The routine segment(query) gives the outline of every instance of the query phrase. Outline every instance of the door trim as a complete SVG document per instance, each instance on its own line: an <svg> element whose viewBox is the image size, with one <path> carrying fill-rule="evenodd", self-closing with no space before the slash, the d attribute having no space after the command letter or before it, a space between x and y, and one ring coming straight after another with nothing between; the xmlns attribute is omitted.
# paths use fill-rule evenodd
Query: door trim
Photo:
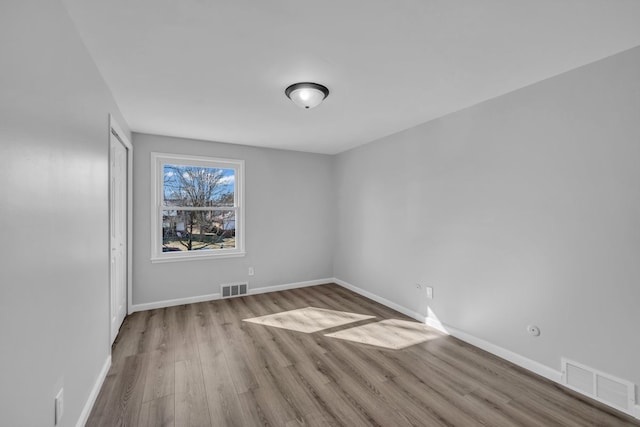
<svg viewBox="0 0 640 427"><path fill-rule="evenodd" d="M109 141L112 134L126 147L127 155L127 212L126 216L127 234L127 243L126 241L127 257L126 261L127 263L127 314L132 314L132 238L133 232L132 228L133 212L133 182L133 146L129 139L116 120L113 115L109 114ZM109 328L111 323L109 316ZM111 252L109 248L109 254Z"/></svg>

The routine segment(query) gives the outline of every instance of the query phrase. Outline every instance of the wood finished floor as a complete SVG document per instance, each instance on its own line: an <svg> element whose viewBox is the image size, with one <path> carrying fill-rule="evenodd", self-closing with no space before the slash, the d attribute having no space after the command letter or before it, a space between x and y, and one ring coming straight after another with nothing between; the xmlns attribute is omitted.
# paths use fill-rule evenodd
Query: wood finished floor
<svg viewBox="0 0 640 427"><path fill-rule="evenodd" d="M554 384L454 338L438 334L433 339L401 350L388 350L328 337L324 334L387 319L411 320L405 316L336 285L331 284L287 291L138 312L126 318L113 348L112 365L86 426L328 426L624 426L638 425L629 418L603 409ZM377 316L347 325L313 333L303 333L241 321L246 319L309 306Z"/></svg>

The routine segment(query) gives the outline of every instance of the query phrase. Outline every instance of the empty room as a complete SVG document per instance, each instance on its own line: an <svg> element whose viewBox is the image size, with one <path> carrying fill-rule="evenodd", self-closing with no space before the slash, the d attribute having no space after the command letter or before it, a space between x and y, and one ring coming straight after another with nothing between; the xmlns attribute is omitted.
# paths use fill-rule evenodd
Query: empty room
<svg viewBox="0 0 640 427"><path fill-rule="evenodd" d="M1 0L0 5L0 215L2 230L0 277L0 427L182 426L640 426L640 0L401 0L397 1L219 0Z"/></svg>

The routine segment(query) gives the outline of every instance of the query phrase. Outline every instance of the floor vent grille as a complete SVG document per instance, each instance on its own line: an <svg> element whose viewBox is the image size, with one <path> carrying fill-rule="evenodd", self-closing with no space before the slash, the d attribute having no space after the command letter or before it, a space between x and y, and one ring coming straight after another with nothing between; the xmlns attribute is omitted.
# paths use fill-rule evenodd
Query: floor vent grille
<svg viewBox="0 0 640 427"><path fill-rule="evenodd" d="M248 294L248 284L249 283L245 282L238 283L226 284L221 285L221 294L222 298L228 298L240 296Z"/></svg>
<svg viewBox="0 0 640 427"><path fill-rule="evenodd" d="M562 383L569 388L626 413L634 416L635 396L635 388L634 384L628 381L619 379L608 374L603 373L585 365L563 358L562 361Z"/></svg>

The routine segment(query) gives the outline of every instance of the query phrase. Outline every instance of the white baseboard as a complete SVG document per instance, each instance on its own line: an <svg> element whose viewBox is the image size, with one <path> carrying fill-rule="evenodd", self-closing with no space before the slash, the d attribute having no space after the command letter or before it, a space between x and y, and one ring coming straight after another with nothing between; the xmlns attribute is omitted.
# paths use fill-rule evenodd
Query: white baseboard
<svg viewBox="0 0 640 427"><path fill-rule="evenodd" d="M88 398L83 408L79 418L76 424L76 427L84 427L88 419L90 414L93 407L111 366L111 355L109 355L106 360L92 389Z"/></svg>
<svg viewBox="0 0 640 427"><path fill-rule="evenodd" d="M442 325L449 335L453 336L465 342L502 358L516 365L557 383L561 382L562 376L561 372L531 359L525 357L519 354L467 333L456 328L451 327L438 321Z"/></svg>
<svg viewBox="0 0 640 427"><path fill-rule="evenodd" d="M433 327L435 329L439 330L439 331L444 333L450 335L449 331L447 329L444 324L441 323L438 319L431 317L427 317L425 323L429 326Z"/></svg>
<svg viewBox="0 0 640 427"><path fill-rule="evenodd" d="M216 300L220 298L220 293L211 294L198 296L152 302L151 303L135 304L131 306L131 313L135 312L168 307L187 304Z"/></svg>
<svg viewBox="0 0 640 427"><path fill-rule="evenodd" d="M561 372L544 365L513 352L460 330L441 323L438 319L421 314L362 289L336 278L334 282L357 293L413 318L430 326L444 333L455 337L474 346L507 360L512 363L558 383L561 381Z"/></svg>
<svg viewBox="0 0 640 427"><path fill-rule="evenodd" d="M131 312L142 311L179 305L196 303L210 301L220 299L221 297L220 293L216 293L205 295L160 301L140 304L135 304L131 306ZM248 295L253 295L285 290L305 287L330 283L335 279L331 278L327 278L325 279L321 279L278 285L257 288L253 289L249 286Z"/></svg>
<svg viewBox="0 0 640 427"><path fill-rule="evenodd" d="M250 288L248 294L250 295L254 295L285 290L294 289L325 284L331 283L335 280L332 278L327 278L325 279L320 279L308 281L289 283L290 284L277 285L265 287L257 288L254 289Z"/></svg>
<svg viewBox="0 0 640 427"><path fill-rule="evenodd" d="M333 278L332 281L337 284L356 293L366 297L381 304L393 309L414 319L424 323L426 322L426 316L411 310L377 295L337 278Z"/></svg>

